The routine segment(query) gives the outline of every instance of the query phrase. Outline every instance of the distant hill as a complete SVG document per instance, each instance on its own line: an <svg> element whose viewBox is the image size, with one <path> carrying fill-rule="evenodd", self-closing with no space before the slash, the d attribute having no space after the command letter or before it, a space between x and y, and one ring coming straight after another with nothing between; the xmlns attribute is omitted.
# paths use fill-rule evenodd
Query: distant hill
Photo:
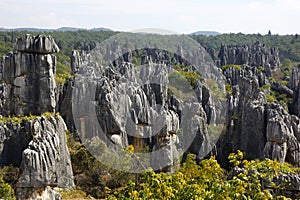
<svg viewBox="0 0 300 200"><path fill-rule="evenodd" d="M221 35L221 33L213 31L199 31L195 32L188 35L201 35L210 36L214 36Z"/></svg>
<svg viewBox="0 0 300 200"><path fill-rule="evenodd" d="M44 29L36 28L27 27L23 28L0 28L0 31L21 31L38 32L51 32L60 31L58 32L71 31L86 30L95 31L113 31L110 29L101 27L99 28L86 29L82 28L72 27L63 27L56 29Z"/></svg>

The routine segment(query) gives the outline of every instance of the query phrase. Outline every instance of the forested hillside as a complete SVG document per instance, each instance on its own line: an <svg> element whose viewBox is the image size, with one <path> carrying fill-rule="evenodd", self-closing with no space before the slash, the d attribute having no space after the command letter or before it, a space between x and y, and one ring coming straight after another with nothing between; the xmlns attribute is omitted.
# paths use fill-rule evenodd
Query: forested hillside
<svg viewBox="0 0 300 200"><path fill-rule="evenodd" d="M208 47L213 48L218 52L222 44L233 45L241 45L254 43L257 41L267 45L267 47L273 47L275 46L279 48L281 61L284 61L285 59L289 59L293 62L300 62L300 39L299 35L272 35L250 34L245 34L239 33L237 34L232 33L228 34L223 34L214 36L196 35L189 36L204 46ZM50 35L54 38L58 45L61 51L58 55L58 61L62 64L66 64L69 60L69 58L73 49L78 49L83 48L89 45L89 48L93 48L97 42L101 42L113 35L119 32L105 31L94 31L80 30L78 31L67 31L41 32L40 34ZM15 32L0 32L0 56L5 55L8 51L12 50L13 44L17 38L22 36L26 34L37 34L36 32L19 31Z"/></svg>

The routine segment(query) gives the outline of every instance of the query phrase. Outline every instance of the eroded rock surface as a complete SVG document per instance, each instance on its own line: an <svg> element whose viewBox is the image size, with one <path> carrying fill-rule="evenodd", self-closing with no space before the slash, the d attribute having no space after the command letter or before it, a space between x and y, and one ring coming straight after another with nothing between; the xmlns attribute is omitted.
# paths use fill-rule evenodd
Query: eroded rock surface
<svg viewBox="0 0 300 200"><path fill-rule="evenodd" d="M66 143L66 126L63 120L60 116L52 116L48 119L43 116L32 121L30 129L28 133L32 135L32 139L29 143L27 148L23 151L22 155L21 170L22 172L19 179L17 195L19 199L27 198L32 195L32 192L39 190L44 190L47 186L72 189L75 185L73 179L72 167L70 157Z"/></svg>
<svg viewBox="0 0 300 200"><path fill-rule="evenodd" d="M40 35L35 37L27 34L25 37L18 40L14 47L14 51L8 54L3 58L3 62L1 67L2 91L2 100L1 114L6 116L19 115L26 115L33 114L38 115L47 111L54 112L56 105L56 85L54 77L56 66L56 57L52 54L60 51L52 38Z"/></svg>
<svg viewBox="0 0 300 200"><path fill-rule="evenodd" d="M224 66L228 64L234 64L241 65L245 64L250 66L252 67L254 66L259 67L261 66L270 70L272 69L273 70L279 67L280 63L278 47L272 47L274 48L267 49L265 45L260 43L261 42L256 42L255 44L249 45L238 46L232 45L222 45L218 57L220 61L220 66Z"/></svg>
<svg viewBox="0 0 300 200"><path fill-rule="evenodd" d="M52 37L43 35L33 36L27 34L24 38L19 38L14 46L14 51L6 55L3 59L1 67L1 106L0 115L8 121L0 126L0 165L13 165L21 168L21 172L17 186L17 199L60 199L60 195L52 190L51 187L68 188L74 188L74 182L70 156L66 144L66 135L67 129L64 120L58 115L49 114L54 113L57 105L58 93L54 77L56 68L56 57L52 54L59 51L57 46ZM43 116L39 117L34 117L29 115L44 115L45 112L47 117ZM17 116L9 119L8 116ZM43 193L41 198L39 192Z"/></svg>
<svg viewBox="0 0 300 200"><path fill-rule="evenodd" d="M213 147L207 129L208 122L217 123L219 112L214 103L213 97L205 84L197 80L195 97L191 96L189 101L181 99L171 93L169 87L169 75L174 72L171 62L188 62L176 54L172 58L168 51L148 48L144 48L140 67L129 62L131 55L122 53L121 48L114 42L111 47L104 51L109 58L114 58L110 66L103 66L91 55L81 52L73 52L72 59L72 70L75 74L73 93L73 106L72 110L76 120L76 127L81 134L81 139L99 137L109 145L113 144L123 148L131 144L137 152L149 146L151 154L150 166L156 170L173 171L169 167L179 162L180 148L185 148L184 150L198 155L199 160L203 159ZM211 69L206 69L207 75L216 78L212 71L221 72L217 67L211 65ZM205 59L203 54L199 59L200 64ZM116 50L116 55L111 53L111 48ZM99 125L102 133L96 132ZM180 45L177 50L179 55ZM218 77L223 81L223 77ZM94 103L85 103L90 101Z"/></svg>

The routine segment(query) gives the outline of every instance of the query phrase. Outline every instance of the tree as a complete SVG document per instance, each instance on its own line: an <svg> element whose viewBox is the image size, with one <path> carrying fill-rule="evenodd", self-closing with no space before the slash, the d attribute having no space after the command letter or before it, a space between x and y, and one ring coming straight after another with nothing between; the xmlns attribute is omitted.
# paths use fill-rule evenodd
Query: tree
<svg viewBox="0 0 300 200"><path fill-rule="evenodd" d="M268 32L269 37L270 36L272 35L270 29Z"/></svg>

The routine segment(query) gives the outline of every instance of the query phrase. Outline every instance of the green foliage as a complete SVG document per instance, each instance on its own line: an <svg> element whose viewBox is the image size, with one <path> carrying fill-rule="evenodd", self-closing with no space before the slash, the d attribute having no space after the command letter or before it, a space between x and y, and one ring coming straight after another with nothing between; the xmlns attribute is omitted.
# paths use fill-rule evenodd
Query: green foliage
<svg viewBox="0 0 300 200"><path fill-rule="evenodd" d="M25 116L17 116L1 117L0 119L0 123L4 124L11 123L15 125L22 123L23 120L28 121L34 120L42 116L47 118L48 120L51 116L55 116L60 114L59 113L47 112L44 113L39 116L33 115L32 114Z"/></svg>
<svg viewBox="0 0 300 200"><path fill-rule="evenodd" d="M104 143L99 142L98 140L94 140L84 145L74 140L72 136L68 135L68 145L71 157L73 171L75 178L75 182L77 189L83 191L88 195L90 195L96 198L102 198L110 194L111 190L117 188L121 188L125 186L131 180L136 180L137 178L135 174L131 174L126 172L116 170L109 167L101 163L97 159L97 154L101 153L101 155L106 156L101 158L102 162L104 160L106 161L103 163L119 164L118 158L112 153L107 152L105 149L107 148ZM131 155L134 150L133 146L129 146L123 151ZM124 158L124 165L129 164L127 163L132 161L128 158L127 162ZM87 151L86 145L89 149Z"/></svg>
<svg viewBox="0 0 300 200"><path fill-rule="evenodd" d="M268 77L268 81L271 83L275 83L277 81L272 77Z"/></svg>
<svg viewBox="0 0 300 200"><path fill-rule="evenodd" d="M190 84L193 88L194 90L196 86L196 81L197 79L200 80L202 79L201 75L195 72L187 71L182 71L179 73L185 77L185 78Z"/></svg>
<svg viewBox="0 0 300 200"><path fill-rule="evenodd" d="M0 169L0 179L1 179L5 182L10 184L13 188L14 189L18 188L17 187L18 180L19 178L20 168L12 166L5 166L1 168Z"/></svg>
<svg viewBox="0 0 300 200"><path fill-rule="evenodd" d="M261 91L269 90L271 86L270 84L265 84L267 85L264 85L261 87L260 88Z"/></svg>
<svg viewBox="0 0 300 200"><path fill-rule="evenodd" d="M115 191L113 195L110 195L108 199L142 200L143 199L169 199L173 200L188 199L247 199L288 199L281 195L282 190L286 185L285 183L277 184L272 181L276 176L291 173L295 174L299 173L299 169L290 165L285 163L281 163L267 159L260 161L256 160L250 161L244 159L244 153L237 151L237 153L233 153L229 155L229 161L235 166L245 169L238 174L230 178L227 175L226 171L220 167L214 157L202 161L199 166L195 162L195 156L190 154L187 159L178 172L174 174L161 173L157 174L150 170L141 175L141 181L138 185L132 181L128 183L126 188ZM275 196L270 193L271 189ZM268 184L263 186L264 182ZM268 190L262 189L268 187Z"/></svg>
<svg viewBox="0 0 300 200"><path fill-rule="evenodd" d="M216 100L220 100L222 101L226 100L225 96L226 94L224 89L227 89L225 88L223 89L219 87L221 86L217 83L218 82L212 79L207 79L205 80L208 87L210 91L214 98L218 99ZM226 88L226 85L225 86Z"/></svg>
<svg viewBox="0 0 300 200"><path fill-rule="evenodd" d="M138 186L132 182L129 183L124 191L117 191L107 199L176 199L192 199L222 197L217 194L215 195L211 194L211 188L216 189L219 187L219 184L223 179L224 172L214 158L209 159L202 162L200 166L196 164L191 155L187 158L187 161L178 172L174 174L160 173L158 174L151 171L144 173L141 178L141 184Z"/></svg>
<svg viewBox="0 0 300 200"><path fill-rule="evenodd" d="M291 60L287 58L288 59L286 59L283 61L281 66L280 67L283 72L284 72L285 76L289 76L292 70L293 66L292 64L293 64Z"/></svg>
<svg viewBox="0 0 300 200"><path fill-rule="evenodd" d="M276 102L276 97L274 95L268 94L267 93L266 98L267 102L271 103Z"/></svg>
<svg viewBox="0 0 300 200"><path fill-rule="evenodd" d="M57 58L56 71L55 75L55 79L56 83L60 84L64 84L68 79L72 77L71 75L70 64L70 57L69 57L65 55L61 52L60 51L57 55L56 53Z"/></svg>
<svg viewBox="0 0 300 200"><path fill-rule="evenodd" d="M88 198L85 192L80 190L62 190L57 192L63 197L61 198L65 200L80 199L82 200L87 199L91 199L89 198Z"/></svg>
<svg viewBox="0 0 300 200"><path fill-rule="evenodd" d="M180 99L185 100L191 96L193 95L193 87L194 86L190 85L194 83L196 86L196 77L200 78L200 74L199 76L192 72L175 71L171 73L170 73L168 77L169 81L168 90L168 96L173 95Z"/></svg>
<svg viewBox="0 0 300 200"><path fill-rule="evenodd" d="M221 67L221 68L224 72L226 69L233 68L237 70L241 70L242 68L242 66L241 65L229 64L224 66Z"/></svg>
<svg viewBox="0 0 300 200"><path fill-rule="evenodd" d="M244 184L245 192L248 193L247 197L253 199L260 199L265 196L262 194L267 194L269 200L272 196L268 190L261 191L261 188L270 188L275 195L279 195L283 193L286 189L289 184L288 182L283 182L279 183L274 181L278 176L283 176L287 174L299 174L300 169L291 165L287 163L281 163L277 161L266 159L262 161L257 160L253 160L249 161L244 159L244 155L241 151L237 151L237 153L232 153L228 156L230 163L237 167L242 167L243 171L232 179L233 180L229 180L233 182L239 181L243 186ZM286 197L280 196L276 198L285 199Z"/></svg>
<svg viewBox="0 0 300 200"><path fill-rule="evenodd" d="M201 74L197 72L193 71L192 71L190 66L186 66L183 64L174 64L173 67L175 71L174 73L180 74L181 76L185 78L192 87L194 90L196 86L196 80L203 80ZM173 72L171 75L171 79L172 77ZM175 77L178 78L180 77Z"/></svg>
<svg viewBox="0 0 300 200"><path fill-rule="evenodd" d="M259 66L258 69L259 72L263 72L264 71L264 67L263 66Z"/></svg>
<svg viewBox="0 0 300 200"><path fill-rule="evenodd" d="M55 79L56 83L61 84L62 84L66 83L69 79L73 77L70 73L64 73L62 74L57 74L55 75Z"/></svg>
<svg viewBox="0 0 300 200"><path fill-rule="evenodd" d="M0 178L0 197L1 199L10 200L15 200L16 198L14 194L14 191L12 187L8 184L4 182L2 178Z"/></svg>
<svg viewBox="0 0 300 200"><path fill-rule="evenodd" d="M229 95L227 94L232 94L232 89L230 84L228 83L226 83L225 86L226 94Z"/></svg>
<svg viewBox="0 0 300 200"><path fill-rule="evenodd" d="M287 105L288 105L293 102L293 99L288 97L287 96L286 94L282 94L278 92L271 90L269 94L266 95L267 101L268 102L272 103L273 102L277 102L281 104L285 107L286 110L288 110Z"/></svg>

